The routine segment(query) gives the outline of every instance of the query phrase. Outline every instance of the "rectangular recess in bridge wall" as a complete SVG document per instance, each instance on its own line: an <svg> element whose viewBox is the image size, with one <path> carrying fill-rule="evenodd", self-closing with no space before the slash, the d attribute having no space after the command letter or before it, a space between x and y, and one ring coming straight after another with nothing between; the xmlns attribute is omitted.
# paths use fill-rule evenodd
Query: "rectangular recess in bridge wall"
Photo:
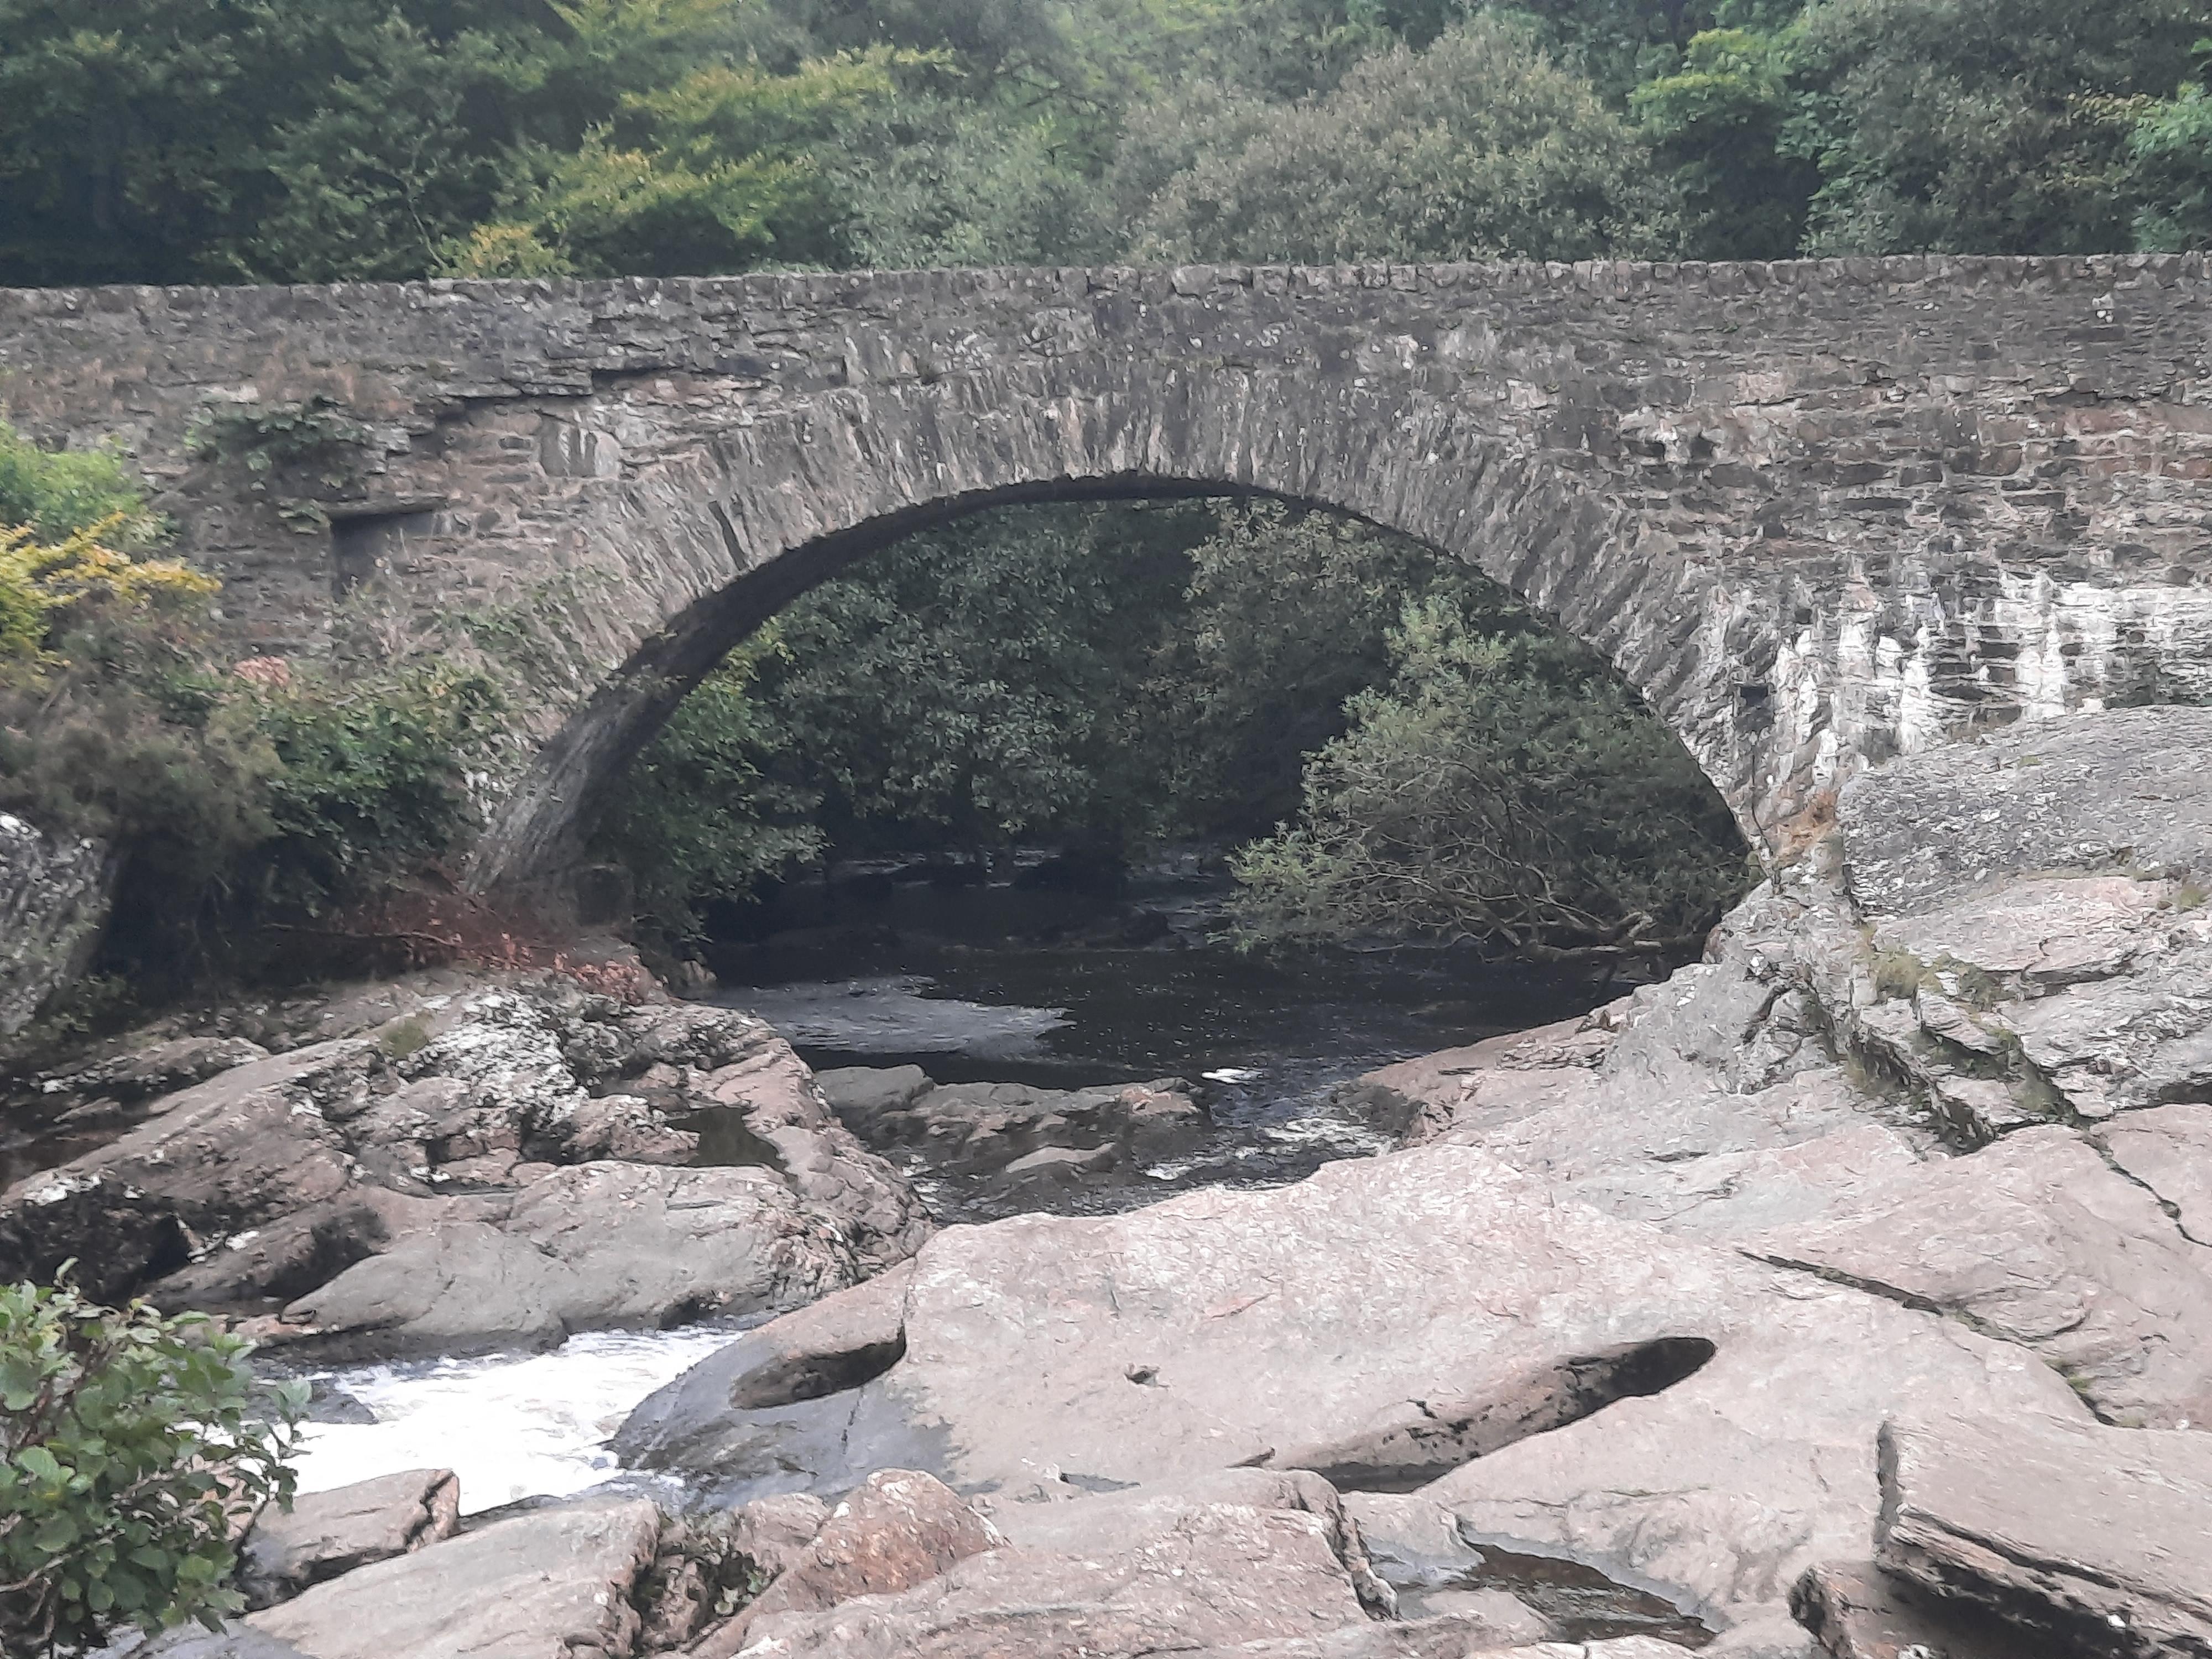
<svg viewBox="0 0 2212 1659"><path fill-rule="evenodd" d="M331 509L330 513L332 548L332 590L334 597L343 599L382 569L388 571L404 563L409 540L425 540L431 535L439 502L413 502L362 508Z"/></svg>

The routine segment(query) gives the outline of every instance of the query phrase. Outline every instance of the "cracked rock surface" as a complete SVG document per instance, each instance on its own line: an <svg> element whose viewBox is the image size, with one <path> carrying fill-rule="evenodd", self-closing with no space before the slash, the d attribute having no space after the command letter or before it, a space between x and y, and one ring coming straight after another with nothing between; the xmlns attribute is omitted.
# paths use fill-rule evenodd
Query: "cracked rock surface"
<svg viewBox="0 0 2212 1659"><path fill-rule="evenodd" d="M1231 1468L1317 1470L1395 1529L1392 1559L1426 1593L1487 1540L1593 1565L1626 1584L1656 1587L1715 1629L1714 1655L1806 1655L1815 1639L1790 1611L1793 1588L1829 1571L1838 1632L1875 1608L1897 1565L1867 1551L1887 1510L1876 1446L1885 1422L2011 1425L2021 1435L2198 1444L2212 1415L2212 933L2197 881L2212 878L2212 778L2190 757L2212 751L2212 713L2161 709L2078 715L1877 768L1844 790L1835 828L1730 914L1702 963L1583 1018L1387 1068L1366 1085L1408 1125L1406 1149L1270 1193L1194 1194L1106 1219L1030 1217L937 1236L891 1284L773 1322L642 1407L618 1445L635 1461L684 1469L729 1498L783 1489L836 1493L884 1462L930 1470L1000 1517L1079 1492L1184 1481ZM1945 1627L2021 1654L2047 1635L1966 1565L1907 1595L1941 1600ZM900 1639L917 1640L958 1571L909 1600ZM2212 1550L2177 1550L2173 1571L2201 1593ZM771 1379L842 1366L843 1388L781 1389ZM2069 1477L2054 1462L2038 1502L2064 1509Z"/></svg>
<svg viewBox="0 0 2212 1659"><path fill-rule="evenodd" d="M336 994L260 1035L307 1039L276 1054L242 1035L167 1042L167 1075L208 1073L180 1090L144 1099L145 1085L109 1057L56 1080L73 1114L123 1111L135 1125L105 1146L0 1193L0 1274L42 1278L73 1257L89 1291L217 1311L264 1344L330 1360L550 1346L580 1328L662 1326L686 1317L795 1308L907 1258L930 1228L911 1188L838 1123L789 1047L758 1020L734 1011L665 1001L624 1004L551 975L485 977L447 973ZM740 1162L701 1164L702 1145L736 1145ZM208 1069L210 1042L245 1062Z"/></svg>

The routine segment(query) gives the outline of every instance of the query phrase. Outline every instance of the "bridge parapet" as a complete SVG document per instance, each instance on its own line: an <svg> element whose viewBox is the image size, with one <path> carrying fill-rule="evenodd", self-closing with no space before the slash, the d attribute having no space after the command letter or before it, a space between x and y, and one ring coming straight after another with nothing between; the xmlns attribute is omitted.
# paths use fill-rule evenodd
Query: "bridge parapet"
<svg viewBox="0 0 2212 1659"><path fill-rule="evenodd" d="M180 525L185 550L224 579L224 622L240 656L296 652L348 664L428 653L478 657L509 680L526 714L475 866L481 882L532 881L561 866L619 768L721 653L793 595L901 532L997 501L1203 492L1260 492L1358 514L1476 563L1607 653L1695 753L1753 836L1772 848L1866 761L2102 702L2212 696L2212 276L2198 255L2014 260L1943 258L1774 264L1051 270L246 289L0 292L0 383L10 419L46 441L123 436Z"/></svg>

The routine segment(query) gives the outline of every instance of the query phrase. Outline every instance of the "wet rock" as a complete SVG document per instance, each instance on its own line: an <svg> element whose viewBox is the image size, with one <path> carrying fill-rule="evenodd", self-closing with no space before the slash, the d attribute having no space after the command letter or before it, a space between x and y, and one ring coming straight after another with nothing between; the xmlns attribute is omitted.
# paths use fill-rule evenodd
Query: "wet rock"
<svg viewBox="0 0 2212 1659"><path fill-rule="evenodd" d="M1096 1556L1073 1556L1010 1547L971 1555L940 1575L896 1595L869 1596L823 1611L760 1617L748 1632L751 1645L778 1658L836 1655L841 1659L977 1659L1012 1653L1043 1659L1119 1659L1362 1625L1367 1620L1349 1577L1327 1541L1325 1522L1310 1513L1223 1505L1136 1550Z"/></svg>
<svg viewBox="0 0 2212 1659"><path fill-rule="evenodd" d="M1189 1149L1204 1124L1204 1115L1181 1079L1169 1079L1142 1085L1066 1091L1011 1083L935 1084L917 1066L841 1068L820 1074L822 1090L841 1117L873 1148L897 1156L952 1183L963 1203L980 1215L998 1215L1050 1202L1060 1190L1140 1180L1143 1167Z"/></svg>
<svg viewBox="0 0 2212 1659"><path fill-rule="evenodd" d="M298 1595L312 1586L374 1562L414 1552L452 1535L458 1525L459 1487L451 1471L435 1469L404 1472L297 1498L289 1512L265 1508L247 1532L240 1549L240 1584L251 1607L262 1608Z"/></svg>
<svg viewBox="0 0 2212 1659"><path fill-rule="evenodd" d="M852 1290L779 1316L708 1357L639 1404L628 1416L611 1444L624 1466L713 1469L738 1453L719 1439L747 1413L790 1406L848 1391L880 1375L903 1355L905 1305L913 1282L909 1262ZM740 1427L736 1442L742 1445L750 1437Z"/></svg>
<svg viewBox="0 0 2212 1659"><path fill-rule="evenodd" d="M1941 1414L1887 1425L1880 1441L1883 1503L1875 1537L1877 1565L1955 1607L1995 1616L2021 1633L2072 1656L2197 1656L2212 1650L2212 1553L2203 1547L2212 1519L2212 1436Z"/></svg>
<svg viewBox="0 0 2212 1659"><path fill-rule="evenodd" d="M1823 1565L1809 1569L1791 1591L1790 1610L1832 1659L1919 1659L1941 1655L1942 1659L2063 1659L2059 1651L1973 1610L1940 1601L1923 1589L1884 1573L1869 1562Z"/></svg>
<svg viewBox="0 0 2212 1659"><path fill-rule="evenodd" d="M47 1000L84 973L105 928L120 863L104 842L69 835L46 833L21 817L0 811L0 1038L27 1025Z"/></svg>
<svg viewBox="0 0 2212 1659"><path fill-rule="evenodd" d="M750 1605L691 1648L692 1659L726 1659L749 1645L748 1632L779 1616L830 1608L859 1597L890 1595L933 1578L959 1561L1005 1542L994 1528L939 1481L918 1471L878 1470L834 1509L815 1537Z"/></svg>
<svg viewBox="0 0 2212 1659"><path fill-rule="evenodd" d="M234 1317L258 1340L339 1360L548 1343L581 1328L659 1325L709 1312L775 1310L853 1283L909 1255L930 1226L910 1187L839 1125L795 1054L759 1021L733 1011L661 1003L628 1006L556 976L507 976L459 986L448 976L331 1000L388 1015L380 1026L248 1060L154 1103L145 1121L106 1146L0 1194L0 1273L43 1278L72 1256L92 1267L106 1299L148 1291L166 1305L209 1308ZM738 1166L683 1167L717 1135L746 1137L769 1155ZM328 1024L295 1012L290 1030Z"/></svg>
<svg viewBox="0 0 2212 1659"><path fill-rule="evenodd" d="M398 1655L466 1654L472 1659L621 1659L633 1652L642 1623L631 1598L654 1559L662 1522L652 1504L635 1501L607 1506L569 1506L529 1512L335 1578L246 1621L257 1632L291 1643L316 1659L391 1659Z"/></svg>
<svg viewBox="0 0 2212 1659"><path fill-rule="evenodd" d="M2023 1130L1969 1156L1931 1164L1859 1191L1814 1224L1760 1234L1743 1247L1771 1261L1812 1269L1970 1320L1977 1329L2022 1345L2063 1373L2106 1419L2136 1427L2212 1423L2212 1251L2191 1242L2142 1186L2114 1171L2081 1135L2049 1126Z"/></svg>

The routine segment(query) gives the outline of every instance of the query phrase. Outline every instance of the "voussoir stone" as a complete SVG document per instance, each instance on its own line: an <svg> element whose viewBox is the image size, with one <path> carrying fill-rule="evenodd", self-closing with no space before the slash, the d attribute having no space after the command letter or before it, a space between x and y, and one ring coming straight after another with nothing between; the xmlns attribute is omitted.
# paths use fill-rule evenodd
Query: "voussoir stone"
<svg viewBox="0 0 2212 1659"><path fill-rule="evenodd" d="M1881 1440L1883 1503L1875 1538L1878 1565L1948 1602L1989 1613L2067 1654L2198 1658L2212 1648L2212 1436L2174 1431L2132 1431L2039 1420L1931 1414L1887 1425Z"/></svg>
<svg viewBox="0 0 2212 1659"><path fill-rule="evenodd" d="M296 1498L290 1510L264 1509L247 1532L240 1550L240 1583L250 1607L265 1607L362 1565L414 1552L452 1535L459 1522L459 1484L450 1470L429 1469L401 1472Z"/></svg>
<svg viewBox="0 0 2212 1659"><path fill-rule="evenodd" d="M642 1625L632 1598L654 1558L662 1518L650 1502L630 1501L604 1506L567 1506L528 1512L337 1577L247 1621L255 1630L295 1644L314 1659L381 1659L449 1655L477 1659L628 1659Z"/></svg>

